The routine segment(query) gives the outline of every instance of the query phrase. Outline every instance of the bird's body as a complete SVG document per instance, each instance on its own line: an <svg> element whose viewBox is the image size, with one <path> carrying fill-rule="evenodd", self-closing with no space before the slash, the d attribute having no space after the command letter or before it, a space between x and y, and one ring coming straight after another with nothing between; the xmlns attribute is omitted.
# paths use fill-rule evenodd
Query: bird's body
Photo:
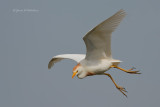
<svg viewBox="0 0 160 107"><path fill-rule="evenodd" d="M137 72L139 71L133 71L132 72L133 68L126 70L119 67L118 66L121 61L112 58L111 49L111 35L112 33L117 27L125 16L125 12L122 10L120 10L112 16L98 25L86 34L83 38L84 41L86 45L87 50L86 55L82 54L65 54L54 56L49 63L48 66L49 69L57 62L63 59L69 59L73 60L77 62L77 65L73 68L73 72L72 79L76 74L77 76L77 77L81 79L88 76L97 75L105 75L109 76L115 85L117 89L123 93L126 96L125 92L128 92L122 87L117 85L110 74L106 73L105 72L111 68L116 68L128 73L133 74L141 74Z"/></svg>
<svg viewBox="0 0 160 107"><path fill-rule="evenodd" d="M91 75L89 74L98 75L103 75L104 73L105 72L110 69L110 66L114 65L118 65L121 61L120 60L108 59L102 59L93 61L89 61L85 59L82 60L82 62L81 60L79 64L84 68L85 75L86 73L85 77ZM78 77L81 78L83 77Z"/></svg>

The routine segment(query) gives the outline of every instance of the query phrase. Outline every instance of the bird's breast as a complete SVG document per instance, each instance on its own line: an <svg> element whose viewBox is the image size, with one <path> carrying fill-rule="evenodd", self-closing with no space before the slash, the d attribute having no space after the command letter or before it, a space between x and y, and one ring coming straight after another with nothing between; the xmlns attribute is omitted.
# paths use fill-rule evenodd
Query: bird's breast
<svg viewBox="0 0 160 107"><path fill-rule="evenodd" d="M86 73L87 71L87 75L89 76L97 74L101 74L108 70L109 70L109 69L112 64L109 60L102 60L98 61L91 61L86 63L86 61L84 66Z"/></svg>

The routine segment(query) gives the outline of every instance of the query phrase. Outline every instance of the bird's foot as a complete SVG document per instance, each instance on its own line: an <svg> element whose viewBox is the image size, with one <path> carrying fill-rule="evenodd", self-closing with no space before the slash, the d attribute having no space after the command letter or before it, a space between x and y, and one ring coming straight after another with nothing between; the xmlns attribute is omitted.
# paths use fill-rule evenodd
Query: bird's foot
<svg viewBox="0 0 160 107"><path fill-rule="evenodd" d="M130 69L126 70L120 67L113 65L109 68L116 68L121 70L127 73L134 74L142 74L138 71L132 71L132 70L137 68L133 67Z"/></svg>
<svg viewBox="0 0 160 107"><path fill-rule="evenodd" d="M138 71L132 71L132 70L137 68L133 67L130 69L126 70L127 73L134 74L142 74Z"/></svg>
<svg viewBox="0 0 160 107"><path fill-rule="evenodd" d="M119 86L115 87L124 95L127 97L128 96L124 93L127 93L126 89L123 87Z"/></svg>

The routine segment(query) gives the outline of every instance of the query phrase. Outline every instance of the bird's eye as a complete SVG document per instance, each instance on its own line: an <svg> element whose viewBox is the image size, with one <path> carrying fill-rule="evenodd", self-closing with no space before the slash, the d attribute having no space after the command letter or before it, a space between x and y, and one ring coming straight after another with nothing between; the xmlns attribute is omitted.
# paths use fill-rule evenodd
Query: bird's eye
<svg viewBox="0 0 160 107"><path fill-rule="evenodd" d="M75 72L78 73L78 70Z"/></svg>

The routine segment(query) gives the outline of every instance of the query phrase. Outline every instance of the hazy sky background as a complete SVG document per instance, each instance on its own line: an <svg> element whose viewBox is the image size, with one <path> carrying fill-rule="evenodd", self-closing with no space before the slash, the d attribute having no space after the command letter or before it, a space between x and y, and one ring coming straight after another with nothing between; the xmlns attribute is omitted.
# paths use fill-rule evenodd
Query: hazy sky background
<svg viewBox="0 0 160 107"><path fill-rule="evenodd" d="M1 0L0 3L0 107L117 107L149 107L153 106L156 107L160 106L160 57L160 0ZM124 73L123 71L112 69L108 71L113 77L118 85L123 86L128 90L128 98L127 98L117 90L111 80L106 76L95 76L84 78L86 79L71 78L72 74L72 68L77 64L70 60L65 60L58 63L50 70L47 68L49 60L55 55L69 53L85 53L85 46L82 37L91 29L104 20L121 9L124 9L127 13L127 15L118 28L113 34L112 43L112 51L113 57L124 61L119 65L127 70L133 66L142 71L142 75L136 75ZM23 11L19 12L15 12L15 9ZM29 11L30 8L37 11ZM29 10L24 12L25 9Z"/></svg>

